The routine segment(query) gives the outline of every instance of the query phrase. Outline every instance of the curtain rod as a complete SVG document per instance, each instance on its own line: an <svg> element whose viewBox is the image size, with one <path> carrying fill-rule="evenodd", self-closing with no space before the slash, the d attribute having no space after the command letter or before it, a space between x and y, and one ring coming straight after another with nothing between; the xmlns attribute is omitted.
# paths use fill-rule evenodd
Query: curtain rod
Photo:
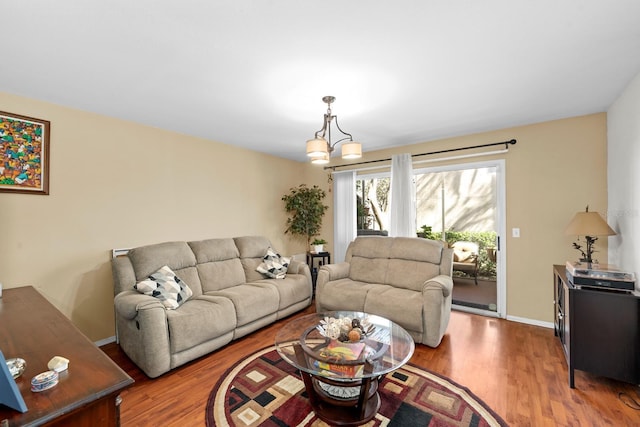
<svg viewBox="0 0 640 427"><path fill-rule="evenodd" d="M499 142L464 147L442 150L430 152L415 154L411 155L412 158L415 157L453 152L472 149L488 147L499 145L505 145L505 150L508 150L509 145L516 145L516 139L511 139L511 140ZM345 164L341 165L329 166L325 166L324 170L330 169L334 171L336 168L343 167L355 166L359 165L391 161L391 158L384 158L386 159L381 159Z"/></svg>

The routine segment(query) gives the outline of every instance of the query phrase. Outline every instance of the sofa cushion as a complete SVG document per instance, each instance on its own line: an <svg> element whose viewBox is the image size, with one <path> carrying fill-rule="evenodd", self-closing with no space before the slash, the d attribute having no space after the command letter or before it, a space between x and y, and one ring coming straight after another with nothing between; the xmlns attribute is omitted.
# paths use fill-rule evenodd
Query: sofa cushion
<svg viewBox="0 0 640 427"><path fill-rule="evenodd" d="M150 275L162 267L167 266L174 271L191 266L196 266L196 259L189 245L185 242L165 242L131 249L127 254L130 259L138 281L145 279Z"/></svg>
<svg viewBox="0 0 640 427"><path fill-rule="evenodd" d="M148 278L137 283L134 287L138 292L155 297L162 302L166 309L174 310L184 303L188 298L192 296L192 290L167 266L163 266L162 268L148 276Z"/></svg>
<svg viewBox="0 0 640 427"><path fill-rule="evenodd" d="M178 309L167 312L167 325L169 329L171 353L183 351L207 341L221 336L233 330L236 325L235 308L229 299L221 297L201 296L194 299L189 300Z"/></svg>
<svg viewBox="0 0 640 427"><path fill-rule="evenodd" d="M246 280L242 266L239 259L239 253L232 238L225 238L221 239L211 239L187 242L196 257L198 274L200 279L203 292L208 292L222 289L244 283Z"/></svg>
<svg viewBox="0 0 640 427"><path fill-rule="evenodd" d="M368 292L364 307L362 311L369 313L374 313L391 320L409 331L423 333L423 297L422 293L390 286L378 286L373 288Z"/></svg>
<svg viewBox="0 0 640 427"><path fill-rule="evenodd" d="M232 238L221 238L219 239L210 239L188 242L188 244L195 256L198 264L220 261L231 259L239 258L239 252Z"/></svg>
<svg viewBox="0 0 640 427"><path fill-rule="evenodd" d="M312 288L307 277L302 274L288 274L284 279L265 279L258 282L259 283L268 283L274 286L279 295L279 302L278 309L279 311L311 298L312 294Z"/></svg>
<svg viewBox="0 0 640 427"><path fill-rule="evenodd" d="M442 255L444 242L421 238L398 237L393 239L393 243L391 246L388 257L394 259L402 259L421 262L425 262L433 264L440 264L442 259Z"/></svg>
<svg viewBox="0 0 640 427"><path fill-rule="evenodd" d="M290 258L283 257L269 246L264 256L262 262L256 269L256 270L267 277L277 279L284 279L290 262Z"/></svg>
<svg viewBox="0 0 640 427"><path fill-rule="evenodd" d="M380 236L361 236L352 241L349 248L351 255L361 257L372 259L378 258L382 258L384 259L389 258L391 249L395 238L391 238ZM345 259L346 263L350 261L349 259Z"/></svg>
<svg viewBox="0 0 640 427"><path fill-rule="evenodd" d="M367 258L355 255L351 259L351 263L348 277L355 281L370 283L386 283L386 278L388 270L389 258Z"/></svg>
<svg viewBox="0 0 640 427"><path fill-rule="evenodd" d="M272 246L269 240L262 236L244 236L234 238L235 244L238 249L240 255L240 259L245 272L246 282L252 282L264 279L264 275L258 272L257 268L262 262L267 249Z"/></svg>
<svg viewBox="0 0 640 427"><path fill-rule="evenodd" d="M440 274L440 268L439 264L433 264L426 262L421 262L402 259L389 259L385 283L386 284L400 288L409 289L415 291L421 292L423 285L427 279L431 278Z"/></svg>
<svg viewBox="0 0 640 427"><path fill-rule="evenodd" d="M217 291L209 292L205 295L223 296L231 300L235 308L236 313L237 327L243 326L268 315L275 313L278 309L280 297L276 287L269 283L263 283L254 282L246 284L238 285Z"/></svg>
<svg viewBox="0 0 640 427"><path fill-rule="evenodd" d="M205 293L224 289L242 284L246 282L243 268L239 258L236 258L228 260L204 263L197 266L198 272L201 279L202 287Z"/></svg>
<svg viewBox="0 0 640 427"><path fill-rule="evenodd" d="M322 293L316 295L317 303L326 311L341 310L360 311L364 311L366 297L368 292L373 288L377 286L381 286L386 287L386 285L381 285L354 281L348 278L344 278L328 282L324 285Z"/></svg>

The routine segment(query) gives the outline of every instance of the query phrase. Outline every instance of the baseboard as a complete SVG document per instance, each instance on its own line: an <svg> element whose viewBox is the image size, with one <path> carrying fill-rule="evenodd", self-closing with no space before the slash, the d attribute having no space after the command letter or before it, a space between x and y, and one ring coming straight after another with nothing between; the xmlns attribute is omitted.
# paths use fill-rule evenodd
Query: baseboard
<svg viewBox="0 0 640 427"><path fill-rule="evenodd" d="M553 329L554 327L554 323L552 322L548 322L532 319L519 317L515 316L511 316L507 315L506 319L510 321L513 321L521 323Z"/></svg>
<svg viewBox="0 0 640 427"><path fill-rule="evenodd" d="M104 345L112 343L116 341L116 337L114 336L112 336L95 342L95 343L98 347L100 347Z"/></svg>
<svg viewBox="0 0 640 427"><path fill-rule="evenodd" d="M495 312L491 311L463 305L459 305L457 304L453 306L452 305L452 309L457 311L481 315L487 317L494 317L499 318L499 315Z"/></svg>

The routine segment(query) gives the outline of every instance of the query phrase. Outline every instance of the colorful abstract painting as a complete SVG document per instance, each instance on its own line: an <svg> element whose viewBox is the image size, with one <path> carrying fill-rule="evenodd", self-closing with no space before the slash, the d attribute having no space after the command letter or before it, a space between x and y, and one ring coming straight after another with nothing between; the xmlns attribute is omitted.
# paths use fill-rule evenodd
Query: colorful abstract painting
<svg viewBox="0 0 640 427"><path fill-rule="evenodd" d="M49 121L4 112L0 112L0 192L8 192L34 194L49 194Z"/></svg>

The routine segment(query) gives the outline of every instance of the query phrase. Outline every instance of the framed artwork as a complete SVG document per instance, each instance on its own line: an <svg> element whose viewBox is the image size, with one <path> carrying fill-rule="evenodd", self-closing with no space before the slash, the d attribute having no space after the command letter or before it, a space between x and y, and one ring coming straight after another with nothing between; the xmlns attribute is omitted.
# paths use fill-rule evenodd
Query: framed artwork
<svg viewBox="0 0 640 427"><path fill-rule="evenodd" d="M24 413L28 411L26 404L13 377L10 372L2 352L0 350L0 403L11 408Z"/></svg>
<svg viewBox="0 0 640 427"><path fill-rule="evenodd" d="M5 192L49 195L49 156L50 122L48 121L0 111L0 192Z"/></svg>

